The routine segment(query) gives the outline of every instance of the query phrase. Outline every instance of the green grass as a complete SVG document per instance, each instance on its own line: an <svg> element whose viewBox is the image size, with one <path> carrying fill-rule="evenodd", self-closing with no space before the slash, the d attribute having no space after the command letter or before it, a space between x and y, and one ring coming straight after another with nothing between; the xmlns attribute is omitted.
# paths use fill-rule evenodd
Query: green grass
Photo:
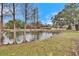
<svg viewBox="0 0 79 59"><path fill-rule="evenodd" d="M29 43L25 43L16 45L10 45L0 46L0 55L6 56L4 55L8 56L6 55L13 56L23 56L21 55L26 56L45 56L43 55L47 56L51 56L52 55L56 56L59 55L59 56L63 55L61 56L66 55L71 55L72 51L72 49L74 49L75 48L74 39L78 39L79 37L79 32L66 32L56 35L54 35L54 37L49 39L49 40L35 41Z"/></svg>

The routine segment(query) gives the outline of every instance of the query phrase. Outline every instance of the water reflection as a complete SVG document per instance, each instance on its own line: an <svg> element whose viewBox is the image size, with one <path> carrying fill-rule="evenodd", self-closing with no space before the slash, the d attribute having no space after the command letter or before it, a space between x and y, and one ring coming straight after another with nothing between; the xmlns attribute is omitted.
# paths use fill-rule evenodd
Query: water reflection
<svg viewBox="0 0 79 59"><path fill-rule="evenodd" d="M6 34L6 32L4 32L3 35L3 44L13 44L13 39L10 39Z"/></svg>
<svg viewBox="0 0 79 59"><path fill-rule="evenodd" d="M23 33L19 34L21 33L17 33L16 42L18 44L25 42L29 42L37 40L44 40L50 38L53 34L52 33L44 32L37 32L39 33L33 32L35 33L29 32L30 33L26 33L25 37ZM4 40L3 38L3 44L13 44L13 33L10 33L6 34L6 31L3 35Z"/></svg>

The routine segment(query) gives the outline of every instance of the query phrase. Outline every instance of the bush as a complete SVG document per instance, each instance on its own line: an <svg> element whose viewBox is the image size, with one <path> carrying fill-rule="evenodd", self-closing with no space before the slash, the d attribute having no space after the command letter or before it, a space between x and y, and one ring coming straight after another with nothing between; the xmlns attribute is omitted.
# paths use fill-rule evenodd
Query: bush
<svg viewBox="0 0 79 59"><path fill-rule="evenodd" d="M79 25L77 24L75 24L75 28L77 32L79 29Z"/></svg>
<svg viewBox="0 0 79 59"><path fill-rule="evenodd" d="M72 26L70 24L67 29L67 30L71 30L72 28Z"/></svg>

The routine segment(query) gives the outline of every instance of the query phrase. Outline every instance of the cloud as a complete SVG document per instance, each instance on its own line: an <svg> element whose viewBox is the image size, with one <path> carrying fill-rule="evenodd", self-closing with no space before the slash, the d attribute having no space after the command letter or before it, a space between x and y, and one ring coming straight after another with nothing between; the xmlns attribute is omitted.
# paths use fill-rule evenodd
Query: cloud
<svg viewBox="0 0 79 59"><path fill-rule="evenodd" d="M12 13L12 8L10 9L9 10L6 6L3 10L3 14L6 15L11 15ZM1 14L1 6L0 8L0 16Z"/></svg>
<svg viewBox="0 0 79 59"><path fill-rule="evenodd" d="M52 13L52 16L54 16L58 14L60 12L56 12Z"/></svg>
<svg viewBox="0 0 79 59"><path fill-rule="evenodd" d="M46 18L45 23L48 24L52 25L52 22L51 17L52 17L58 14L58 12L51 12L51 14L46 16Z"/></svg>

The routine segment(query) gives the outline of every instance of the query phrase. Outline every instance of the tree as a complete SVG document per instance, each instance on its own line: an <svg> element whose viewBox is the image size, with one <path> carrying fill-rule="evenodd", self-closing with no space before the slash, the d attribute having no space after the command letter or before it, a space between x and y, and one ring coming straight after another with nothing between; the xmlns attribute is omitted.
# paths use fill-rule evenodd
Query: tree
<svg viewBox="0 0 79 59"><path fill-rule="evenodd" d="M56 15L54 19L56 21L60 20L62 17L64 19L62 23L64 23L64 25L73 26L76 24L78 24L79 16L79 4L77 3L67 3L69 4L65 4L65 8ZM56 24L57 24L57 23L56 22Z"/></svg>
<svg viewBox="0 0 79 59"><path fill-rule="evenodd" d="M20 29L24 28L24 21L20 20L15 20L16 27L17 29L22 28ZM10 20L10 22L9 20L7 24L6 22L6 28L13 29L14 27L13 22L14 24L14 20Z"/></svg>
<svg viewBox="0 0 79 59"><path fill-rule="evenodd" d="M33 27L37 28L38 26L38 8L36 7L32 9L32 16L33 24L32 22ZM37 25L37 26L36 27L36 25Z"/></svg>
<svg viewBox="0 0 79 59"><path fill-rule="evenodd" d="M16 26L17 29L22 28L20 29L24 28L24 22L21 20L17 20L19 19L15 20L16 25ZM10 29L14 29L14 23L13 25L14 21L14 20L10 20L9 22L8 20L8 24L7 22L5 26L6 26L6 30L8 27ZM13 32L7 32L7 36L12 39L13 39L13 34L14 36ZM18 33L16 33L18 37L20 35L24 33L22 32L17 32ZM14 41L14 43L15 43L15 42Z"/></svg>
<svg viewBox="0 0 79 59"><path fill-rule="evenodd" d="M13 14L12 12L13 18L13 24L14 26L13 25L14 29L14 43L16 43L16 25L15 14L15 4L13 2Z"/></svg>
<svg viewBox="0 0 79 59"><path fill-rule="evenodd" d="M3 37L2 39L3 33L2 34L3 26L3 3L1 3L1 15L0 26L0 46L2 43L2 41Z"/></svg>
<svg viewBox="0 0 79 59"><path fill-rule="evenodd" d="M64 17L63 19L64 16L62 12L63 11L60 12L56 15L55 16L54 15L53 26L57 28L57 27L61 27L65 25L64 21L63 23Z"/></svg>
<svg viewBox="0 0 79 59"><path fill-rule="evenodd" d="M0 14L0 19L1 17L0 22L0 42L1 42L3 38L2 39L3 35L3 31L2 30L4 29L3 24L3 18L7 17L5 16L10 16L12 13L12 8L9 8L13 6L9 3L1 3L0 6L1 6L0 11L1 11Z"/></svg>

